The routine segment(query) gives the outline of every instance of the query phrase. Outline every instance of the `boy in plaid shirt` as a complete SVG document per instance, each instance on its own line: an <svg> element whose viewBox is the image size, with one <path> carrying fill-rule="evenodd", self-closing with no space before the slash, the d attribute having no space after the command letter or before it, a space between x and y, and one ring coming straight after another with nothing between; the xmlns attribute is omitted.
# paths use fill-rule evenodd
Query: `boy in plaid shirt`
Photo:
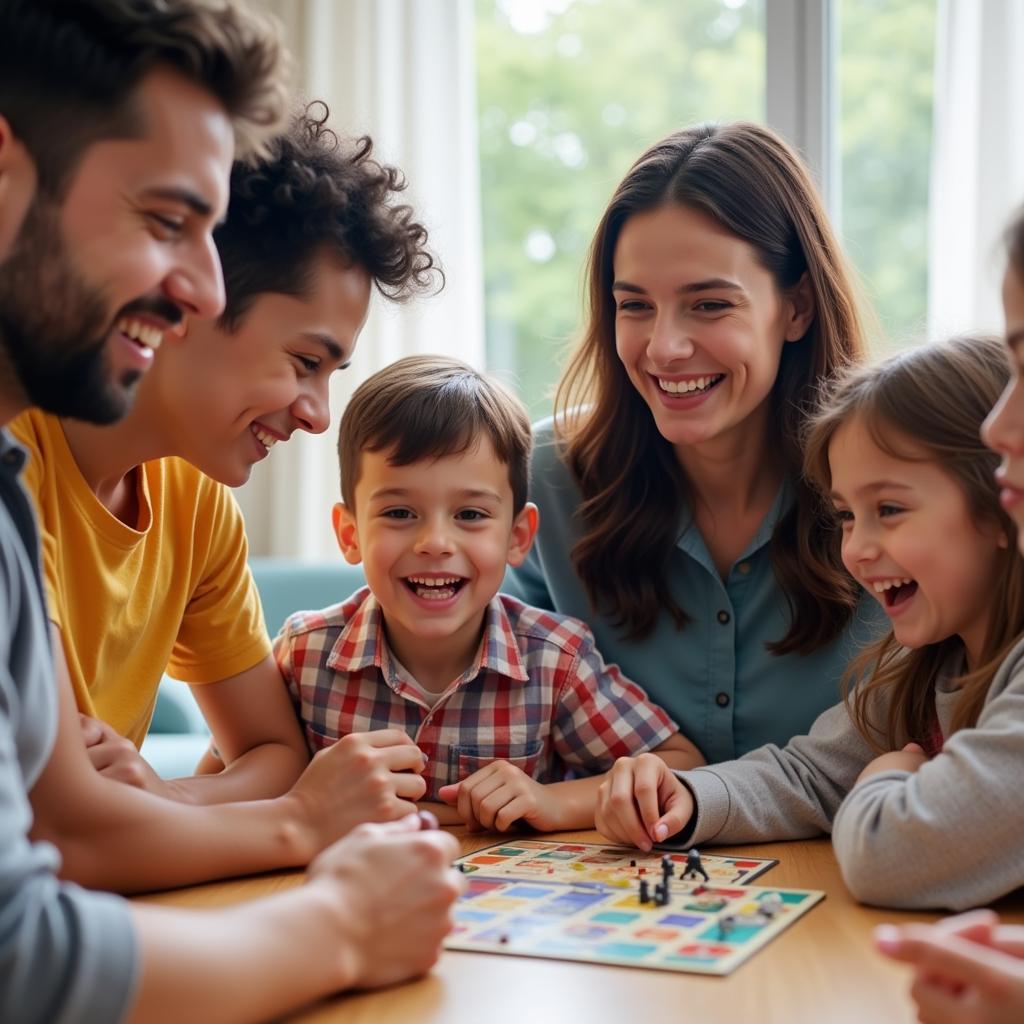
<svg viewBox="0 0 1024 1024"><path fill-rule="evenodd" d="M703 757L641 689L603 662L588 628L581 621L528 606L498 592L507 565L518 566L527 554L538 524L537 508L526 501L531 435L525 408L503 388L457 360L420 355L403 359L374 375L356 390L341 421L339 444L343 502L333 508L333 524L345 559L363 565L368 585L337 606L291 615L274 644L275 655L315 752L352 732L377 731L381 746L406 733L423 751L427 801L443 801L441 820L504 832L520 820L542 831L593 827L598 784L617 758L652 750L674 769L703 765Z"/></svg>

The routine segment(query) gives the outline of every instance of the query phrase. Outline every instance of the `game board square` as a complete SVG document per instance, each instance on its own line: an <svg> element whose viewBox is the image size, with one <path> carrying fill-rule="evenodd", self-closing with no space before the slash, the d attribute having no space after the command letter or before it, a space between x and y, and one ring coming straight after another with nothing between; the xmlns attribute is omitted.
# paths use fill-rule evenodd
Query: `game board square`
<svg viewBox="0 0 1024 1024"><path fill-rule="evenodd" d="M454 916L457 922L483 923L497 917L497 912L490 912L468 909L456 908Z"/></svg>
<svg viewBox="0 0 1024 1024"><path fill-rule="evenodd" d="M721 910L727 906L727 900L718 898L706 897L702 897L685 904L682 909L704 913L713 913Z"/></svg>
<svg viewBox="0 0 1024 1024"><path fill-rule="evenodd" d="M516 885L502 892L503 897L530 899L537 899L549 895L552 891L550 888L538 886L522 885Z"/></svg>
<svg viewBox="0 0 1024 1024"><path fill-rule="evenodd" d="M633 913L621 911L608 910L595 913L590 920L597 922L607 922L613 924L627 924L639 919L642 915L638 913Z"/></svg>
<svg viewBox="0 0 1024 1024"><path fill-rule="evenodd" d="M587 941L596 941L604 938L615 931L613 927L581 923L566 927L563 933L565 935L570 935L576 939Z"/></svg>
<svg viewBox="0 0 1024 1024"><path fill-rule="evenodd" d="M632 933L635 938L652 941L660 943L673 940L679 937L679 933L677 929L651 926L639 929Z"/></svg>
<svg viewBox="0 0 1024 1024"><path fill-rule="evenodd" d="M595 947L595 951L605 956L635 960L644 958L657 950L657 945L651 944L641 944L626 942L608 942Z"/></svg>
<svg viewBox="0 0 1024 1024"><path fill-rule="evenodd" d="M720 926L717 922L713 922L705 931L699 933L698 938L705 940L709 940L732 946L741 945L754 937L762 930L763 926L746 925L738 923L734 924L732 930L726 935L721 935Z"/></svg>
<svg viewBox="0 0 1024 1024"><path fill-rule="evenodd" d="M691 927L702 923L707 920L703 915L691 915L671 914L658 919L658 924L672 925L680 927Z"/></svg>
<svg viewBox="0 0 1024 1024"><path fill-rule="evenodd" d="M504 888L509 884L507 882L482 878L476 879L469 879L466 890L461 898L464 900L472 899Z"/></svg>
<svg viewBox="0 0 1024 1024"><path fill-rule="evenodd" d="M716 960L733 952L730 947L718 944L700 943L689 943L678 949L674 955L688 958L706 960Z"/></svg>

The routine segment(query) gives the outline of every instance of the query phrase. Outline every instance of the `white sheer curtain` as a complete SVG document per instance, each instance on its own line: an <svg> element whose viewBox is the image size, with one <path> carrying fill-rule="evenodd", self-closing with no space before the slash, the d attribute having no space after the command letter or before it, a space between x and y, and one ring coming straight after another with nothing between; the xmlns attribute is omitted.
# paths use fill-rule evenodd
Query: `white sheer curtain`
<svg viewBox="0 0 1024 1024"><path fill-rule="evenodd" d="M253 554L315 559L340 557L330 528L329 509L338 498L338 476L335 449L337 420L353 387L375 370L404 355L420 352L447 353L482 367L484 352L479 181L476 129L472 0L249 0L281 20L295 61L298 83L305 98L326 100L331 110L330 123L339 133L372 135L377 158L401 167L410 182L406 195L430 233L430 246L440 256L447 280L443 293L398 307L376 295L351 368L338 374L332 393L332 425L326 433L317 437L298 433L257 466L249 483L238 491Z"/></svg>
<svg viewBox="0 0 1024 1024"><path fill-rule="evenodd" d="M1002 330L999 292L1002 258L999 235L1012 209L1024 200L1024 8L1022 0L940 0L935 86L935 129L930 200L929 285L929 336L935 338L963 330Z"/></svg>

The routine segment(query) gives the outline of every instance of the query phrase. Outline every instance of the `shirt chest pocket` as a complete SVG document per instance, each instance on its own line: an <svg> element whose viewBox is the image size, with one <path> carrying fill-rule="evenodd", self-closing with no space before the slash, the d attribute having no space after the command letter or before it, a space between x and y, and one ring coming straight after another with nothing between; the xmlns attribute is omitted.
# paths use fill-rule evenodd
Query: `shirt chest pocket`
<svg viewBox="0 0 1024 1024"><path fill-rule="evenodd" d="M523 771L529 777L543 781L545 743L543 738L535 738L527 742L510 742L501 744L481 745L452 745L448 751L448 782L460 781L497 760L507 761Z"/></svg>

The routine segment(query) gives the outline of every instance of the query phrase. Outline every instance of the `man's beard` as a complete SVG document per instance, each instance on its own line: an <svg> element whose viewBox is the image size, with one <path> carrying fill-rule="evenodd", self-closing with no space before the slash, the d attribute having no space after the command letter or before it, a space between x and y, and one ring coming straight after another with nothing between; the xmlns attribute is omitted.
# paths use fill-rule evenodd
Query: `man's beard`
<svg viewBox="0 0 1024 1024"><path fill-rule="evenodd" d="M118 381L111 380L106 357L107 337L113 327L103 293L89 286L74 269L60 232L57 205L36 194L8 258L0 264L0 347L30 403L55 414L104 424L116 421L127 412L140 372L127 370Z"/></svg>

